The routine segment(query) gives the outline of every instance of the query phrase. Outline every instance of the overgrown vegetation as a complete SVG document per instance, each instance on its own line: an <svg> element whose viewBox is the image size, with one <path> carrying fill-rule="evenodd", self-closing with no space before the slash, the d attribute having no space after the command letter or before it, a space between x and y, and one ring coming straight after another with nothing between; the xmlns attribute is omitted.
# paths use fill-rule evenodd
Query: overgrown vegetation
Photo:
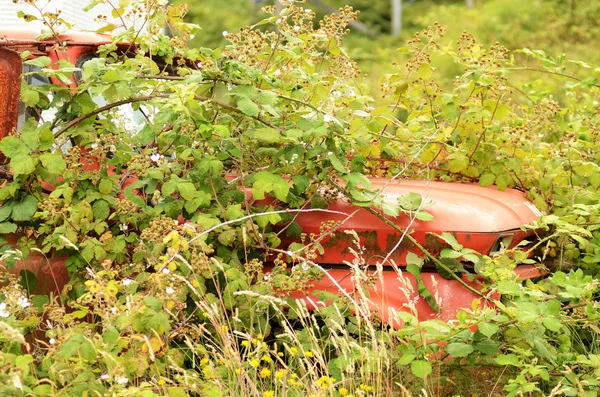
<svg viewBox="0 0 600 397"><path fill-rule="evenodd" d="M400 51L405 57L381 83L388 106L374 102L355 62L341 49L342 38L356 13L347 6L315 28L313 12L290 0L280 15L268 7L267 18L254 27L226 34L228 44L221 48L187 48L195 27L182 22L182 10L150 0L136 4L148 11L147 35L130 30L117 34L114 41L136 43L127 55L115 44L101 47L100 56L83 64L78 90L51 84L22 86L22 99L30 108L58 110L28 120L19 132L0 141L0 150L10 161L3 168L9 177L0 189L2 233L18 233L18 242L3 247L3 259L9 268L16 259L30 255L66 256L71 282L59 296L30 296L24 283L9 279L0 296L0 388L2 395L295 396L467 395L597 395L600 381L598 291L600 170L597 65L526 49L519 51L524 67L501 45L481 46L466 32L457 43L444 40L444 28L437 24L420 32ZM396 329L377 322L369 311L369 279L359 247L351 267L358 286L354 294L322 294L320 299L335 304L312 311L291 296L324 276L320 267L310 261L320 236L305 236L305 248L281 246L282 235L276 224L290 223L283 233L302 233L293 226L294 213L307 209L322 210L330 197L341 193L354 202L378 204L367 175L470 181L523 189L538 207L550 213L535 228L548 230L534 259L519 250L491 257L474 256L475 272L486 282L481 297L495 307L465 309L450 323L434 320L418 322L414 309L396 313L405 325ZM77 68L63 61L53 70L47 58L26 59L24 63L42 68L40 73L68 81ZM521 282L512 271L517 264L534 262L551 271L544 280ZM431 61L434 56L448 59L461 71L448 89ZM62 28L58 16L45 14L54 34ZM444 254L453 258L464 254L456 243ZM265 257L274 264L270 274L263 274ZM122 0L116 12L123 13L128 2ZM173 38L160 33L168 24ZM422 258L411 257L412 265L422 264Z"/></svg>

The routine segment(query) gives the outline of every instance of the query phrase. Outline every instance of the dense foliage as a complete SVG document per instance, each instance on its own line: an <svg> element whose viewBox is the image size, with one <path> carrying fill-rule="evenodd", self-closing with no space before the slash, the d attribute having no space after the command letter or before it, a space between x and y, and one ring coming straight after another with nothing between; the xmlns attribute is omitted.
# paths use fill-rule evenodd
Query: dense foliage
<svg viewBox="0 0 600 397"><path fill-rule="evenodd" d="M516 57L500 44L484 47L467 33L449 43L440 24L418 32L400 52L403 56L381 80L382 103L374 102L356 64L341 47L348 24L357 14L349 6L315 24L315 13L298 1L287 1L281 14L267 6L267 18L252 27L226 34L226 47L190 49L187 44L196 27L182 22L182 9L147 0L134 3L148 11L148 34L125 30L80 69L78 90L52 84L22 86L21 100L42 115L28 120L19 132L0 141L0 151L9 159L3 170L7 180L0 190L0 232L21 237L3 247L3 261L9 266L23 255L66 256L71 281L60 296L28 296L29 283L10 279L0 295L0 388L2 395L283 396L409 395L423 389L430 394L472 393L596 395L600 382L598 293L600 169L597 66L524 48ZM520 250L494 256L472 255L476 273L487 281L480 298L496 306L462 311L451 324L433 320L419 323L413 311L398 313L405 326L392 330L372 317L365 292L370 281L358 248L352 268L359 287L354 296L322 294L336 304L313 311L289 296L323 276L322 269L311 261L321 236L304 236L305 245L281 246L282 233L301 236L293 221L296 211L325 211L327 200L340 194L361 205L380 206L366 175L472 181L522 189L548 215L535 228L547 230L534 260ZM69 82L77 68L65 62L52 69L48 58L26 59L24 63L41 68L41 73ZM521 283L511 270L518 264L535 262L552 271L543 281ZM448 86L445 71L436 69L432 59L445 59L460 71ZM448 238L447 258L463 257L462 247ZM55 34L62 29L59 15L43 14ZM433 257L429 257L456 274L465 270ZM270 254L275 268L265 277L263 262ZM129 2L121 1L115 13L124 13ZM408 209L383 207L389 215ZM331 233L336 225L324 225L323 234ZM422 265L423 258L411 257L412 265ZM121 42L135 43L124 53ZM160 33L168 25L172 38Z"/></svg>

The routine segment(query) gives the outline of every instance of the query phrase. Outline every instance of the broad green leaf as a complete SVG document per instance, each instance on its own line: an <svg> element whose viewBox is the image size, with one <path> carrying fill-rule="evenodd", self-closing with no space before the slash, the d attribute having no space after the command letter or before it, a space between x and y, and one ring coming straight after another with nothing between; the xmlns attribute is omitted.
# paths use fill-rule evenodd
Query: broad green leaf
<svg viewBox="0 0 600 397"><path fill-rule="evenodd" d="M107 219L110 213L110 209L109 205L107 201L100 199L102 200L97 200L93 203L92 208L93 213L95 221L96 220L103 220Z"/></svg>
<svg viewBox="0 0 600 397"><path fill-rule="evenodd" d="M417 213L416 211L415 217L417 220L424 221L433 221L434 219L433 215L430 213L426 211L418 211Z"/></svg>
<svg viewBox="0 0 600 397"><path fill-rule="evenodd" d="M13 223L9 222L1 222L0 225L0 233L4 234L13 233L17 230L17 225Z"/></svg>
<svg viewBox="0 0 600 397"><path fill-rule="evenodd" d="M20 154L13 157L10 162L10 167L12 170L15 177L22 175L29 175L35 171L35 166L32 157L28 155L24 154Z"/></svg>
<svg viewBox="0 0 600 397"><path fill-rule="evenodd" d="M233 220L241 218L245 215L244 211L241 208L241 204L232 204L234 205L229 205L226 210L227 221L228 220Z"/></svg>
<svg viewBox="0 0 600 397"><path fill-rule="evenodd" d="M12 220L17 221L30 221L37 210L38 206L38 202L36 198L31 195L26 195L21 201L17 201L12 203L12 212L11 216Z"/></svg>
<svg viewBox="0 0 600 397"><path fill-rule="evenodd" d="M462 156L452 160L449 162L448 167L451 172L458 173L464 171L467 167L469 163L469 161L467 157Z"/></svg>
<svg viewBox="0 0 600 397"><path fill-rule="evenodd" d="M156 311L152 309L148 308L144 312L142 316L142 322L147 330L155 332L159 334L159 335L163 335L171 329L170 324L169 317L166 312L160 311Z"/></svg>
<svg viewBox="0 0 600 397"><path fill-rule="evenodd" d="M494 360L497 364L502 365L508 365L519 366L519 360L517 355L513 354L507 354L505 355L501 355L495 358Z"/></svg>
<svg viewBox="0 0 600 397"><path fill-rule="evenodd" d="M454 235L453 235L449 233L445 232L441 234L440 238L450 245L454 250L459 251L463 249L463 245L459 244Z"/></svg>
<svg viewBox="0 0 600 397"><path fill-rule="evenodd" d="M331 154L329 157L329 159L332 165L338 172L343 173L347 173L347 170L340 160L334 155L336 154Z"/></svg>
<svg viewBox="0 0 600 397"><path fill-rule="evenodd" d="M7 203L4 203L0 209L0 222L4 221L9 218L10 215L12 211L12 207L11 204Z"/></svg>
<svg viewBox="0 0 600 397"><path fill-rule="evenodd" d="M29 154L30 150L25 144L24 142L17 138L13 136L7 136L0 141L0 151L7 157L11 158L20 155L25 155Z"/></svg>
<svg viewBox="0 0 600 397"><path fill-rule="evenodd" d="M196 193L196 190L193 183L189 182L181 182L177 184L177 186L178 190L182 198L186 200L191 200L195 197Z"/></svg>
<svg viewBox="0 0 600 397"><path fill-rule="evenodd" d="M280 132L275 129L271 128L260 128L251 132L250 136L258 141L270 144L277 143L281 142L282 138Z"/></svg>
<svg viewBox="0 0 600 397"><path fill-rule="evenodd" d="M469 344L463 343L451 343L446 346L446 350L451 357L464 357L468 355L474 351L473 346Z"/></svg>
<svg viewBox="0 0 600 397"><path fill-rule="evenodd" d="M552 317L546 317L542 318L542 323L546 329L547 329L554 332L558 332L563 328L563 324L562 323L559 319Z"/></svg>
<svg viewBox="0 0 600 397"><path fill-rule="evenodd" d="M29 65L36 66L40 68L45 68L49 66L51 62L50 58L46 56L41 56L43 57L37 57L23 62L24 64Z"/></svg>
<svg viewBox="0 0 600 397"><path fill-rule="evenodd" d="M38 92L32 89L21 90L21 99L24 104L30 107L35 107L38 103L40 99L40 96Z"/></svg>
<svg viewBox="0 0 600 397"><path fill-rule="evenodd" d="M416 376L420 378L425 379L432 372L432 368L431 364L427 361L423 360L416 360L411 362L411 372Z"/></svg>
<svg viewBox="0 0 600 397"><path fill-rule="evenodd" d="M494 174L487 173L487 174L482 175L479 182L481 186L488 186L494 184L496 177Z"/></svg>
<svg viewBox="0 0 600 397"><path fill-rule="evenodd" d="M106 178L103 178L100 182L98 187L98 191L102 194L106 195L110 194L112 190L113 184L111 180Z"/></svg>
<svg viewBox="0 0 600 397"><path fill-rule="evenodd" d="M261 200L265 198L265 193L273 193L275 197L281 201L286 201L290 186L288 182L280 176L271 173L267 171L262 171L253 175L254 179L255 180L252 187L252 192L254 199Z"/></svg>
<svg viewBox="0 0 600 397"><path fill-rule="evenodd" d="M499 330L499 326L495 323L491 323L487 322L478 325L478 331L484 335L488 337L490 337L497 333Z"/></svg>
<svg viewBox="0 0 600 397"><path fill-rule="evenodd" d="M61 155L54 153L45 153L39 157L44 168L50 172L51 174L60 175L62 174L66 167L66 163L63 159Z"/></svg>
<svg viewBox="0 0 600 397"><path fill-rule="evenodd" d="M237 103L237 107L245 114L249 116L254 117L258 116L258 115L260 111L260 107L255 103L251 100L245 97L242 97Z"/></svg>

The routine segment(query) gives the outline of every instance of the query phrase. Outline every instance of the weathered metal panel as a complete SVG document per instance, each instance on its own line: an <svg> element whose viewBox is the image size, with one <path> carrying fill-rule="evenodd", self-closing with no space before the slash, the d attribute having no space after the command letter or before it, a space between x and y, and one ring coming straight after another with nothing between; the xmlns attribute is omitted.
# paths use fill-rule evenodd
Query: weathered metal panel
<svg viewBox="0 0 600 397"><path fill-rule="evenodd" d="M20 96L20 77L22 65L20 57L17 52L8 49L0 48L0 138L4 137L16 129L17 125Z"/></svg>

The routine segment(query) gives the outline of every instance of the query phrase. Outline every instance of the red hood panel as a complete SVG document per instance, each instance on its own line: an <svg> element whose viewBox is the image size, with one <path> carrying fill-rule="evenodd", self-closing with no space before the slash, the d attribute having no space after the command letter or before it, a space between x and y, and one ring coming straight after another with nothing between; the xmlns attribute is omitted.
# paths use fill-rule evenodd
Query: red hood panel
<svg viewBox="0 0 600 397"><path fill-rule="evenodd" d="M433 221L422 222L415 220L412 229L422 230L454 232L472 232L476 233L497 232L515 229L535 221L542 215L524 196L522 192L512 189L501 191L494 187L484 187L471 183L425 181L423 180L404 180L372 179L373 188L381 189L386 201L392 203L396 202L397 197L413 192L421 195L425 201L432 201L434 205L426 209L435 217ZM399 216L396 224L406 226L408 222L407 216Z"/></svg>

